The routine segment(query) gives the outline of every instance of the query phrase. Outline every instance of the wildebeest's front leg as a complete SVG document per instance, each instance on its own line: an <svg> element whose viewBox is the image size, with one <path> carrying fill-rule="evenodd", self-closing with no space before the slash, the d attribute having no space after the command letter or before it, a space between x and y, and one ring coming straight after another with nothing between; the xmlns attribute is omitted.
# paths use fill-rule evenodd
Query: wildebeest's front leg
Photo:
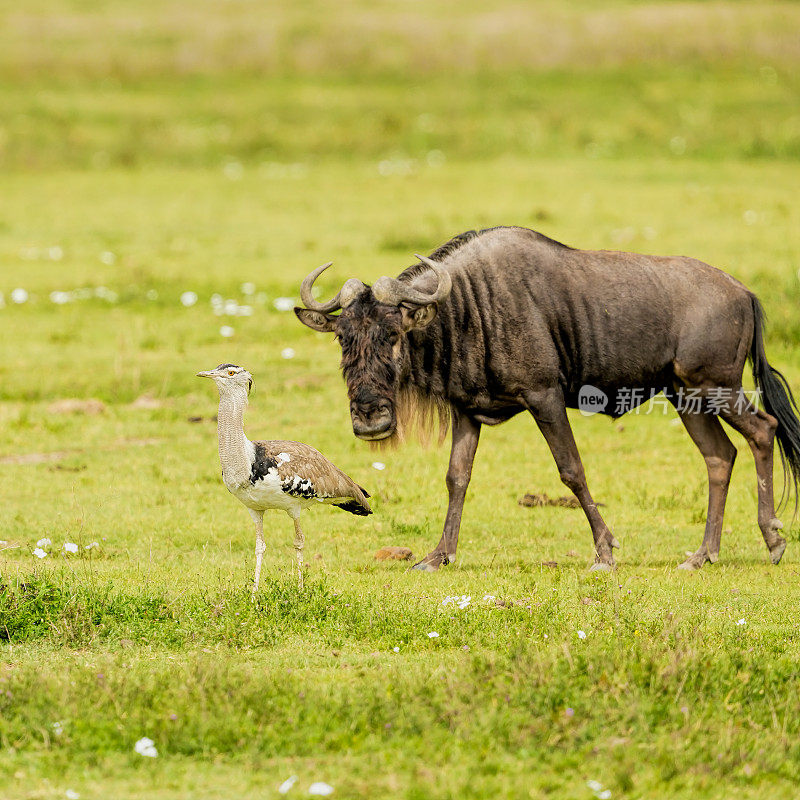
<svg viewBox="0 0 800 800"><path fill-rule="evenodd" d="M414 569L433 571L455 560L464 501L471 475L474 458L478 444L481 424L453 409L452 423L452 445L446 481L449 498L449 503L442 536L436 548L421 561L414 565Z"/></svg>
<svg viewBox="0 0 800 800"><path fill-rule="evenodd" d="M620 547L602 518L589 492L582 464L567 415L563 395L559 387L526 394L524 398L555 459L561 480L576 496L591 526L595 548L595 562L591 570L608 570L614 568L613 547Z"/></svg>

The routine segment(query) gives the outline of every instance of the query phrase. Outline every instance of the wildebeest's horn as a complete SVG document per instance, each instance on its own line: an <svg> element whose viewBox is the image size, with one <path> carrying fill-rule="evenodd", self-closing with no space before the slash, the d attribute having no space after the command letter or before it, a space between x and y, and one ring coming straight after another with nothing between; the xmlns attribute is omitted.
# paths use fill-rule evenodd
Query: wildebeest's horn
<svg viewBox="0 0 800 800"><path fill-rule="evenodd" d="M364 284L356 278L347 280L338 294L332 299L325 303L320 303L313 298L312 291L313 284L322 272L331 266L333 262L329 262L316 269L302 281L300 293L302 301L306 307L312 310L323 312L332 312L347 306L364 289Z"/></svg>
<svg viewBox="0 0 800 800"><path fill-rule="evenodd" d="M436 290L431 294L418 291L404 282L388 277L379 278L372 287L372 293L379 302L392 305L398 305L403 302L408 302L421 305L439 302L448 296L452 287L452 282L449 273L438 263L426 257L415 254L418 259L426 265L437 275L438 283Z"/></svg>

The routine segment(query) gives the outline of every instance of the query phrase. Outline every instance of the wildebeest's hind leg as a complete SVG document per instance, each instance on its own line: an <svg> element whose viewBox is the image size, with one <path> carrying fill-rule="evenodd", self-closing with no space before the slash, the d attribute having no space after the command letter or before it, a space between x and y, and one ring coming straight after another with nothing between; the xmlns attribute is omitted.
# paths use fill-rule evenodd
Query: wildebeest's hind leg
<svg viewBox="0 0 800 800"><path fill-rule="evenodd" d="M775 515L773 484L773 454L775 433L778 425L777 420L770 414L738 399L733 399L719 412L724 420L745 437L754 455L757 476L758 498L758 522L762 535L770 553L770 559L773 564L779 564L786 546L786 541L778 532L783 526Z"/></svg>
<svg viewBox="0 0 800 800"><path fill-rule="evenodd" d="M452 414L452 444L449 464L446 480L449 498L448 508L442 536L436 548L422 560L412 568L427 571L435 571L441 566L455 561L455 559L464 501L470 479L474 459L478 444L481 424L453 409Z"/></svg>
<svg viewBox="0 0 800 800"><path fill-rule="evenodd" d="M707 562L714 562L718 561L725 503L736 454L736 449L724 431L718 417L712 414L700 412L694 413L678 410L679 415L687 431L703 456L707 467L709 485L708 506L704 537L700 548L679 565L680 569L692 570L701 568Z"/></svg>
<svg viewBox="0 0 800 800"><path fill-rule="evenodd" d="M563 395L560 389L554 388L536 392L529 392L523 397L546 441L556 462L561 480L576 496L591 526L595 548L595 562L591 570L611 570L614 566L612 547L620 547L602 518L589 492L582 464L567 415Z"/></svg>

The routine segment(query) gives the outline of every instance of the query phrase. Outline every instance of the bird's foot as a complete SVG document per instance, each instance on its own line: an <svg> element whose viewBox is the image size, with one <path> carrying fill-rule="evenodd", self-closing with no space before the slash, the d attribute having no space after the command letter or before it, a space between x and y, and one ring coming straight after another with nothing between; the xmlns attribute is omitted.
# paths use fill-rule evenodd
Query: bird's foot
<svg viewBox="0 0 800 800"><path fill-rule="evenodd" d="M438 571L440 567L445 566L450 563L448 556L442 552L434 551L428 555L423 559L412 566L410 569L428 572L433 572Z"/></svg>

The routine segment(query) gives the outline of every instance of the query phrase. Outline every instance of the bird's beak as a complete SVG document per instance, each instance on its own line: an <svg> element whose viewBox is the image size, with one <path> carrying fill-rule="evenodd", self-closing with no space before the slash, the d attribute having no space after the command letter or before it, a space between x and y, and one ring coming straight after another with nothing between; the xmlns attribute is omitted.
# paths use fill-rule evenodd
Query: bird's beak
<svg viewBox="0 0 800 800"><path fill-rule="evenodd" d="M202 377L213 378L214 376L214 372L212 371L201 371L197 373L197 377Z"/></svg>

